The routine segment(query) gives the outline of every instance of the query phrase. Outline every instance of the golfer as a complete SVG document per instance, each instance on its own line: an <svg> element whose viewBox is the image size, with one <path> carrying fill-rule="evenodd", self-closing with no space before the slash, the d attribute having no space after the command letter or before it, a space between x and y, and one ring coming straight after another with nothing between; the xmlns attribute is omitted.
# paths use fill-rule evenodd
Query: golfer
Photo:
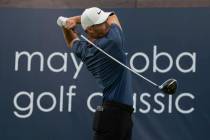
<svg viewBox="0 0 210 140"><path fill-rule="evenodd" d="M132 129L133 125L132 118L133 109L132 88L130 71L127 70L104 54L87 42L83 40L79 39L78 34L74 32L74 28L80 23L86 33L89 40L91 41L106 52L121 62L127 65L127 60L125 44L123 35L123 31L119 21L115 13L111 12L106 12L96 7L86 9L81 16L77 16L71 17L66 19L63 17L58 18L58 24L62 25L65 40L68 46L76 56L82 60L88 69L96 80L98 84L101 88L103 92L103 102L101 106L98 106L94 115L93 126L94 136L94 140L131 140L132 134Z"/></svg>

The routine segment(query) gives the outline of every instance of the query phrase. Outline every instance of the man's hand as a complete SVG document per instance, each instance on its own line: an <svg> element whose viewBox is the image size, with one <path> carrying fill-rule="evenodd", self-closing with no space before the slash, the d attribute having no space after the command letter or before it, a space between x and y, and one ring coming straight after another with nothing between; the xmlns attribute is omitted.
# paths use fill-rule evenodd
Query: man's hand
<svg viewBox="0 0 210 140"><path fill-rule="evenodd" d="M68 18L66 21L66 22L64 26L66 29L74 29L76 27L77 23L73 18Z"/></svg>
<svg viewBox="0 0 210 140"><path fill-rule="evenodd" d="M57 21L57 25L60 27L64 27L64 25L65 25L68 18L61 16L59 17L58 17Z"/></svg>
<svg viewBox="0 0 210 140"><path fill-rule="evenodd" d="M80 16L76 16L68 18L60 16L57 20L57 22L58 26L62 27L63 32L64 36L66 42L68 47L71 48L72 46L73 41L76 39L78 39L78 37L77 33L76 33L73 31L76 26L76 25L81 23L81 19Z"/></svg>
<svg viewBox="0 0 210 140"><path fill-rule="evenodd" d="M67 29L72 29L76 27L76 25L81 23L81 19L80 16L68 17L70 18L60 16L59 18L58 16L57 22L58 26L63 27L65 27Z"/></svg>

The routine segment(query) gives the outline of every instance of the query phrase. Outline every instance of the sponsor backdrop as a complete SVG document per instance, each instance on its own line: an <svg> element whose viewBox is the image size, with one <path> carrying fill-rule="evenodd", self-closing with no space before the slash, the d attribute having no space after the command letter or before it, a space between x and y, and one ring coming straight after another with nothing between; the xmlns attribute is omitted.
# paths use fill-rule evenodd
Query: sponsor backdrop
<svg viewBox="0 0 210 140"><path fill-rule="evenodd" d="M96 106L100 104L102 94L95 81L80 60L66 47L61 30L56 24L57 17L61 15L66 16L80 15L83 9L68 9L64 10L42 9L8 9L0 8L0 104L0 139L5 140L92 140L92 119ZM133 116L134 123L133 136L133 140L206 140L210 139L209 128L210 130L210 93L209 78L210 67L209 63L210 57L209 53L210 51L210 8L175 8L171 9L151 8L149 9L106 9L109 10L114 10L119 16L125 34L127 51L126 53L129 59L129 67L160 84L164 81L170 78L177 78L179 85L176 95L170 96L166 95L159 91L143 80L133 75L133 96L135 112Z"/></svg>

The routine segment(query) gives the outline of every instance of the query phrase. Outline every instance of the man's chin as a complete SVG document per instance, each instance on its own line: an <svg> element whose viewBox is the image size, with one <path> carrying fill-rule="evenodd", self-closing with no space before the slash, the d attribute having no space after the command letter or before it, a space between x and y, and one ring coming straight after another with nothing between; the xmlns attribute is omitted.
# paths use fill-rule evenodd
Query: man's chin
<svg viewBox="0 0 210 140"><path fill-rule="evenodd" d="M108 34L109 30L108 28L105 32L105 33L99 35L99 39L100 38L104 37Z"/></svg>

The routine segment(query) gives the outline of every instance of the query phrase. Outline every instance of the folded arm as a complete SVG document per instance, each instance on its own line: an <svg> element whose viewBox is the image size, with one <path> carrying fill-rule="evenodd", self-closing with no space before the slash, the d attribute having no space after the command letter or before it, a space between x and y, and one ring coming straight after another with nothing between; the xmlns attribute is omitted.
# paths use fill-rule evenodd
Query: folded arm
<svg viewBox="0 0 210 140"><path fill-rule="evenodd" d="M78 39L78 37L77 33L76 33L71 29L67 29L63 27L62 28L63 32L65 41L66 41L68 48L71 48L74 40Z"/></svg>
<svg viewBox="0 0 210 140"><path fill-rule="evenodd" d="M68 48L71 48L74 40L79 39L78 36L78 35L75 31L74 33L74 28L75 28L77 24L81 24L81 20L80 16L73 16L75 17L70 17L66 22L66 23L65 27L62 27L63 32L65 41L66 41Z"/></svg>
<svg viewBox="0 0 210 140"><path fill-rule="evenodd" d="M71 48L74 40L79 39L78 36L79 35L75 32L74 31L74 27L75 29L76 25L81 24L81 17L79 16L73 16L75 17L70 17L66 22L66 23L65 27L62 27L63 32L65 40L67 44L68 48ZM122 28L118 18L116 14L113 13L113 14L108 17L107 22L109 25L114 24L118 25L120 28L121 30Z"/></svg>

